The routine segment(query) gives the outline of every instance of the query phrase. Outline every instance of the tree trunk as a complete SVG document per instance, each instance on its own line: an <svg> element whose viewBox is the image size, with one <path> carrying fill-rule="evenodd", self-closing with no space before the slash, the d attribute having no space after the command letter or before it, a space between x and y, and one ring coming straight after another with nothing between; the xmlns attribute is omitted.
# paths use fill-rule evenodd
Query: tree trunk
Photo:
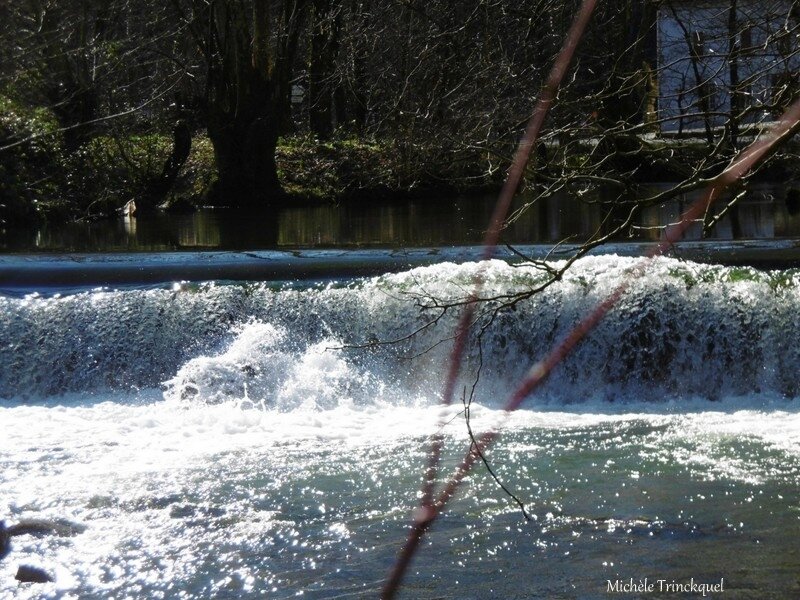
<svg viewBox="0 0 800 600"><path fill-rule="evenodd" d="M292 75L301 33L305 23L306 13L306 0L284 0L280 30L277 36L275 60L274 67L271 72L270 80L272 85L272 101L278 122L277 135L289 135L295 132L296 128L292 119L291 102Z"/></svg>
<svg viewBox="0 0 800 600"><path fill-rule="evenodd" d="M263 115L254 118L240 117L221 118L209 123L208 132L214 148L218 174L218 179L211 191L211 202L216 205L254 208L273 209L283 201L283 192L278 179L275 157L278 136L276 116Z"/></svg>
<svg viewBox="0 0 800 600"><path fill-rule="evenodd" d="M185 120L178 120L173 133L174 138L173 149L162 169L162 173L149 184L145 197L139 208L146 210L152 210L164 200L172 188L182 167L188 158L191 148L191 133L188 124Z"/></svg>
<svg viewBox="0 0 800 600"><path fill-rule="evenodd" d="M269 41L275 37L268 0L254 0L251 12L244 11L243 5L230 1L219 1L210 10L209 18L215 29L207 39L210 57L206 110L207 130L215 152L219 178L210 193L212 204L244 208L274 209L282 203L284 196L278 178L275 157L278 136L285 123L289 99L290 76L303 17L303 2L286 0L282 11L283 19L277 41L274 45Z"/></svg>
<svg viewBox="0 0 800 600"><path fill-rule="evenodd" d="M321 140L329 139L333 132L334 114L333 116L334 90L333 77L336 57L339 45L339 15L334 13L337 9L338 0L313 0L313 14L309 68L309 95L310 99L309 118L310 130Z"/></svg>

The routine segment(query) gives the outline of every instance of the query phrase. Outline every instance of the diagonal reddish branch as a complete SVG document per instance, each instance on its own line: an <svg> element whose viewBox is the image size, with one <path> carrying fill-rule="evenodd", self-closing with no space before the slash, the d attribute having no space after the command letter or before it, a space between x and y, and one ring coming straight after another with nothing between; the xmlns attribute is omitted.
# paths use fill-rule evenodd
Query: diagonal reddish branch
<svg viewBox="0 0 800 600"><path fill-rule="evenodd" d="M482 261L489 260L494 256L501 231L515 194L519 187L532 150L537 141L545 118L558 93L559 88L596 5L596 0L584 0L553 66L518 146L512 163L494 209L483 243ZM474 317L478 297L483 286L483 267L475 276L473 287L457 325L454 345L449 358L449 363L441 404L446 406L452 403L468 334ZM430 505L433 497L434 485L443 443L441 434L437 434L433 439L423 486L421 505Z"/></svg>
<svg viewBox="0 0 800 600"><path fill-rule="evenodd" d="M546 116L556 97L562 81L595 8L596 0L584 0L551 70L516 152L494 210L484 239L482 260L490 260L494 255L502 227L507 216L514 196L519 187L532 150L537 141ZM408 540L383 590L382 597L391 599L395 595L423 533L435 516L437 510L433 503L434 487L442 450L443 438L441 433L437 433L433 438L423 485L420 512ZM452 403L468 334L474 317L478 297L483 286L483 267L475 276L473 288L460 317L451 354L442 397L442 405L446 406Z"/></svg>
<svg viewBox="0 0 800 600"><path fill-rule="evenodd" d="M796 101L786 112L770 133L752 144L735 157L725 170L713 180L702 197L693 203L681 217L680 221L666 229L664 239L631 272L610 295L599 304L541 361L534 365L506 403L503 419L493 428L484 433L467 453L461 463L434 502L423 502L415 512L413 525L406 543L383 590L382 598L392 598L398 590L403 577L423 536L455 493L459 485L472 468L480 456L498 438L500 428L509 414L518 408L527 396L543 383L552 371L592 330L608 313L625 293L633 281L644 273L654 257L662 255L678 241L695 220L704 214L710 205L717 200L725 189L749 172L755 165L775 152L782 144L800 131L800 101ZM455 360L460 362L461 356L454 353ZM476 283L477 290L482 282L479 278ZM458 364L454 368L457 375ZM436 441L441 444L441 437Z"/></svg>

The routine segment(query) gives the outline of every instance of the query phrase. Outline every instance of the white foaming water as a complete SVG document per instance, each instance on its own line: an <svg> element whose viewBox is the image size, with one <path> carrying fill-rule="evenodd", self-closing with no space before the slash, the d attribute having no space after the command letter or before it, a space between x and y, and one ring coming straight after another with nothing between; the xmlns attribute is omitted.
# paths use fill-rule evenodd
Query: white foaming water
<svg viewBox="0 0 800 600"><path fill-rule="evenodd" d="M254 409L241 400L187 408L186 403L115 398L85 406L19 406L0 409L4 432L0 446L3 474L1 501L12 521L30 518L66 519L87 529L71 538L15 539L14 551L0 567L0 593L28 599L50 594L61 597L203 597L226 594L226 578L233 577L231 596L260 592L285 598L305 590L327 596L317 584L353 586L360 581L371 585L377 575L368 556L394 554L402 540L402 528L414 500L428 437L438 429L440 409L431 406L347 405L324 411L307 405L289 411ZM490 456L505 478L531 505L544 530L558 528L558 522L612 517L679 521L682 516L706 527L756 527L756 517L747 512L730 523L714 513L713 497L731 493L748 498L766 489L795 489L800 471L800 415L778 400L774 410L738 410L740 402L721 402L712 413L703 400L683 411L678 407L644 403L610 408L607 404L584 406L579 413L553 408L540 412L525 410L512 414L498 448ZM496 491L482 470L477 471L454 511L469 511L471 497L483 508L470 518L520 523L512 504ZM469 446L460 407L452 407L444 430L448 441L446 468ZM12 577L18 564L38 564L57 577L54 584L18 588ZM428 553L428 562L447 548L475 564L483 554L480 538L465 545L452 541ZM616 506L614 497L649 476L648 492L658 494L655 507L642 495ZM472 406L472 424L478 431L502 419L501 410ZM674 479L665 475L665 488L658 489L658 472L684 472L677 501ZM560 456L574 456L558 467L543 468L539 462ZM685 503L686 496L709 496L708 507ZM774 516L782 503L774 499L762 509ZM595 490L592 495L566 491L583 485ZM341 584L336 573L347 564L349 579ZM206 575L201 566L212 560L220 562ZM242 553L260 558L251 563L237 558ZM577 560L573 576L590 565ZM374 539L386 539L389 547L375 547ZM542 481L553 473L564 473L553 482ZM576 464L575 452L590 454ZM506 532L504 544L520 535ZM382 522L381 535L370 532Z"/></svg>
<svg viewBox="0 0 800 600"><path fill-rule="evenodd" d="M445 470L453 469L469 444L460 402L443 412L436 405L455 315L448 311L434 328L435 310L419 311L418 302L459 298L480 266L443 264L338 287L275 290L263 285L205 285L169 290L100 291L53 298L0 299L0 335L11 342L0 348L0 503L9 522L32 518L65 519L87 528L73 537L14 538L14 551L0 565L0 597L206 597L374 595L403 538L419 484L429 438L445 422ZM470 415L476 431L502 422L506 432L490 455L497 471L539 517L533 525L524 525L510 502L481 468L470 476L452 510L431 533L432 543L408 584L411 597L504 597L535 588L542 597L562 593L565 579L578 596L601 595L606 577L713 577L730 574L731 585L789 593L799 565L791 551L800 512L800 413L796 408L800 290L795 272L763 273L661 259L542 390L521 410L505 419L500 407L514 382L636 263L632 258L602 257L583 260L561 282L510 311L501 311L484 330L482 356L472 340L462 383L470 386L482 358L481 377ZM541 271L491 262L486 271L488 293L503 295L541 282ZM57 576L54 584L18 587L12 578L18 564L38 564ZM741 574L741 558L754 557L749 572Z"/></svg>
<svg viewBox="0 0 800 600"><path fill-rule="evenodd" d="M219 403L235 399L264 408L277 406L280 410L307 409L328 409L353 403L352 393L358 393L362 398L372 393L372 402L379 402L384 385L367 374L359 372L340 355L341 342L330 339L309 345L301 354L291 350L288 333L285 329L258 322L252 322L239 327L233 342L221 354L214 356L202 356L191 360L181 367L175 377L166 382L165 398L173 401Z"/></svg>
<svg viewBox="0 0 800 600"><path fill-rule="evenodd" d="M638 260L609 256L584 259L570 269L562 281L512 308L496 312L504 296L540 285L545 275L535 268L510 266L496 260L484 266L443 264L340 286L277 290L261 284L183 286L173 290L94 291L63 297L0 298L0 337L12 341L0 348L0 398L43 398L70 392L88 393L149 388L167 380L175 394L202 402L218 402L230 397L257 396L270 407L280 405L288 409L302 404L302 372L316 362L329 379L307 393L322 408L331 408L340 396L365 405L377 398L435 397L441 387L440 369L446 362L457 310L440 311L435 305L462 298L478 269L485 269L486 295L500 299L487 304L474 331L481 331L482 352L475 333L468 349L464 373L473 373L484 364L478 398L488 405L498 404L511 385L629 273ZM634 284L619 304L551 379L539 395L557 402L582 402L588 399L665 401L698 396L711 399L752 394L797 396L800 347L792 342L800 336L800 282L796 271L764 273L749 269L700 265L661 258ZM472 385L467 374L462 384Z"/></svg>

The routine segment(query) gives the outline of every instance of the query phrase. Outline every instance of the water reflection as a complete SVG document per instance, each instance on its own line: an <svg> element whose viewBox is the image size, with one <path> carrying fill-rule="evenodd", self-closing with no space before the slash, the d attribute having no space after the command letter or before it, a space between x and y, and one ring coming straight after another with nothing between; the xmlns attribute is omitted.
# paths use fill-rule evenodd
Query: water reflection
<svg viewBox="0 0 800 600"><path fill-rule="evenodd" d="M463 198L415 202L410 204L300 208L284 210L279 217L278 246L305 246L396 245L419 246L480 243L496 199L493 195L480 198ZM594 198L588 203L566 194L560 194L542 202L532 203L507 226L504 235L505 240L514 243L554 243L565 240L582 241L596 234L605 234L626 218L628 209L622 208L608 218L602 202L612 198ZM800 237L800 214L788 209L783 190L767 185L754 188L716 224L708 238L722 240ZM675 222L701 192L684 195L670 202L645 208L634 225L620 236L620 240L653 241L661 239L664 225ZM697 240L702 238L702 224L697 222L686 231L684 239ZM718 213L727 203L724 197L715 208ZM516 208L521 208L526 202L524 198L517 201Z"/></svg>
<svg viewBox="0 0 800 600"><path fill-rule="evenodd" d="M121 218L117 220L42 226L38 229L0 231L0 250L14 252L39 251L81 252L102 251L145 251L222 249L239 250L283 247L430 246L480 244L495 202L494 194L481 197L432 198L405 203L369 203L289 207L275 214L245 214L231 209L203 209L191 214ZM595 197L578 199L575 195L562 194L530 205L509 224L504 233L504 241L521 244L552 243L567 240L578 242L609 231L626 217L627 207L607 216L603 203L611 198ZM754 188L720 220L709 239L767 239L800 237L800 211L792 210L793 198L786 199L785 190L778 186L762 185ZM659 240L663 234L663 225L676 221L694 198L695 194L644 209L639 219L621 238L639 241ZM701 223L696 223L685 233L684 239L701 239ZM525 198L517 200L516 209L526 204ZM725 205L724 198L714 209L719 210Z"/></svg>
<svg viewBox="0 0 800 600"><path fill-rule="evenodd" d="M730 240L735 239L768 239L784 237L795 237L800 235L800 220L797 215L791 215L784 198L776 188L763 187L755 189L740 201L715 225L710 239ZM634 227L634 234L642 239L651 240L659 240L662 234L661 225L678 221L680 215L700 193L682 196L674 202L646 208L643 212L640 225ZM702 238L702 226L699 222L689 227L683 238L695 240ZM722 198L714 207L714 212L719 213L731 198Z"/></svg>
<svg viewBox="0 0 800 600"><path fill-rule="evenodd" d="M457 198L441 200L431 199L406 204L326 206L288 209L279 214L278 246L327 246L354 245L419 246L476 243L480 241L491 213L494 198Z"/></svg>

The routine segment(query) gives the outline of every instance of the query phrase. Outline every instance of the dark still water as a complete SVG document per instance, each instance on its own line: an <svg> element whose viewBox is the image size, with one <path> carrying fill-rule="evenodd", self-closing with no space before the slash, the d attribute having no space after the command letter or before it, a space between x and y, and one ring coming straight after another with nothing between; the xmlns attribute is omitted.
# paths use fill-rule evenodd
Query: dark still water
<svg viewBox="0 0 800 600"><path fill-rule="evenodd" d="M0 231L0 252L63 252L268 249L300 247L416 247L475 244L481 241L496 199L495 194L476 197L434 198L403 202L288 207L276 215L244 214L237 210L205 208L186 215L160 214L87 223L47 224L37 229ZM611 224L604 222L605 210L600 204L580 201L573 195L562 194L531 206L508 225L503 240L516 244L554 243L565 240L579 242L598 232L607 231ZM710 239L727 240L767 239L800 237L800 211L786 203L785 190L775 185L755 187L715 228ZM662 225L675 221L693 198L682 198L665 204L645 209L638 223L619 240L650 241L659 239ZM700 239L700 224L687 231L686 239ZM517 199L516 208L521 207L526 200Z"/></svg>

